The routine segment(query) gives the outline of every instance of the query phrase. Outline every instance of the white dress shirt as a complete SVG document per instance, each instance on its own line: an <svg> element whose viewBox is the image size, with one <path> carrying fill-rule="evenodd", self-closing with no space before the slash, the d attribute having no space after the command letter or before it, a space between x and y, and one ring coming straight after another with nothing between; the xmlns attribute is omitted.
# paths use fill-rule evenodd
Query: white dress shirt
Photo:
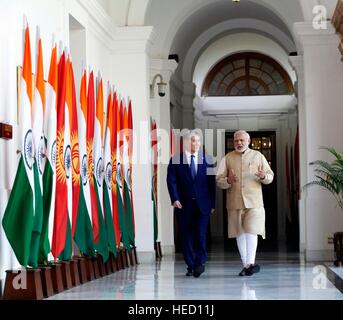
<svg viewBox="0 0 343 320"><path fill-rule="evenodd" d="M194 156L195 172L197 173L198 161L198 152L193 153L193 154L189 152L186 149L185 152L188 164L190 167L191 161L191 155L195 155Z"/></svg>

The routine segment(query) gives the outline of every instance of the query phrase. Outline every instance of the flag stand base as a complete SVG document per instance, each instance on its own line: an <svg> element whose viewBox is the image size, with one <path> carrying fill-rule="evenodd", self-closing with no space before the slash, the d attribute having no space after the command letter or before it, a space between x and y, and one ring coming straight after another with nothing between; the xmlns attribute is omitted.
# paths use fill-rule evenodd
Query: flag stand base
<svg viewBox="0 0 343 320"><path fill-rule="evenodd" d="M6 276L3 300L40 300L44 298L43 294L41 278L41 269L23 269L21 270L6 270ZM22 274L26 272L26 275Z"/></svg>
<svg viewBox="0 0 343 320"><path fill-rule="evenodd" d="M57 262L61 264L61 266L62 280L64 289L67 290L73 287L71 278L70 261L59 261Z"/></svg>
<svg viewBox="0 0 343 320"><path fill-rule="evenodd" d="M46 298L51 296L54 295L54 291L52 281L51 267L46 265L41 265L37 266L41 269L41 280L42 284L43 296Z"/></svg>
<svg viewBox="0 0 343 320"><path fill-rule="evenodd" d="M140 264L139 263L137 256L136 248L135 246L133 250L134 252L134 260L136 265Z"/></svg>
<svg viewBox="0 0 343 320"><path fill-rule="evenodd" d="M87 275L87 270L86 266L87 262L87 258L80 256L74 256L73 259L78 261L78 267L79 279L81 284L88 282Z"/></svg>
<svg viewBox="0 0 343 320"><path fill-rule="evenodd" d="M136 248L134 247L132 247L131 251L129 253L129 257L131 266L139 265L138 264L136 252Z"/></svg>
<svg viewBox="0 0 343 320"><path fill-rule="evenodd" d="M122 266L121 250L119 247L117 250L117 252L115 260L117 267L117 269L118 271L124 269L123 264Z"/></svg>
<svg viewBox="0 0 343 320"><path fill-rule="evenodd" d="M77 286L80 285L80 278L78 265L79 265L80 260L76 259L72 259L71 261L70 259L70 266L71 276L72 284L73 286Z"/></svg>
<svg viewBox="0 0 343 320"><path fill-rule="evenodd" d="M124 269L126 269L128 267L126 257L126 250L125 248L121 248L120 251L120 256L123 268Z"/></svg>
<svg viewBox="0 0 343 320"><path fill-rule="evenodd" d="M162 257L161 243L159 241L157 242L156 240L155 245L156 260L157 259L161 259Z"/></svg>
<svg viewBox="0 0 343 320"><path fill-rule="evenodd" d="M60 264L56 262L52 262L48 265L51 267L51 271L52 281L54 293L59 293L63 291L64 289L62 277L62 273L61 268L62 268L61 264Z"/></svg>
<svg viewBox="0 0 343 320"><path fill-rule="evenodd" d="M110 268L112 273L113 273L119 270L118 269L116 258L112 252L110 254Z"/></svg>
<svg viewBox="0 0 343 320"><path fill-rule="evenodd" d="M134 265L131 263L130 254L132 250L131 249L129 253L129 251L125 249L125 257L127 264L128 267L130 267Z"/></svg>
<svg viewBox="0 0 343 320"><path fill-rule="evenodd" d="M92 258L88 257L85 259L86 265L86 270L87 280L90 281L91 281L95 279L94 272L94 268Z"/></svg>
<svg viewBox="0 0 343 320"><path fill-rule="evenodd" d="M92 259L94 274L95 279L99 279L100 277L100 275L98 263L98 259L97 257Z"/></svg>
<svg viewBox="0 0 343 320"><path fill-rule="evenodd" d="M97 263L99 271L99 276L102 277L106 276L106 271L104 262L103 258L99 253L97 256Z"/></svg>

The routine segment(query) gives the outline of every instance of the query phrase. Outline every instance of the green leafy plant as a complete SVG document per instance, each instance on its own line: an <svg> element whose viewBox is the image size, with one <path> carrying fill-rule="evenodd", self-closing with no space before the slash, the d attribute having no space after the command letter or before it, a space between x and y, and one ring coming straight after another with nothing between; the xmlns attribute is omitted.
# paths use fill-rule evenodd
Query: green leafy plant
<svg viewBox="0 0 343 320"><path fill-rule="evenodd" d="M306 188L315 185L319 186L329 191L333 195L337 202L340 208L343 209L343 157L335 148L329 147L320 147L320 149L324 149L336 158L330 163L326 161L321 160L317 160L310 163L311 166L315 166L314 173L315 171L315 180L308 183L303 187Z"/></svg>

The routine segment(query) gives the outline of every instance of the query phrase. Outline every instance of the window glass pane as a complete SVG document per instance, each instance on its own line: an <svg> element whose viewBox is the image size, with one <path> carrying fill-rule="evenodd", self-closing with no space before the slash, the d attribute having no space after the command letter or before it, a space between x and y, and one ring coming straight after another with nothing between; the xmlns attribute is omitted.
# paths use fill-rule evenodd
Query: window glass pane
<svg viewBox="0 0 343 320"><path fill-rule="evenodd" d="M273 82L272 78L266 73L263 73L261 77L261 80L267 84L268 85Z"/></svg>
<svg viewBox="0 0 343 320"><path fill-rule="evenodd" d="M264 63L263 62L261 69L262 70L270 74L272 73L274 69L270 64Z"/></svg>
<svg viewBox="0 0 343 320"><path fill-rule="evenodd" d="M270 94L278 94L279 92L279 90L278 85L277 87L275 83L271 83L269 86Z"/></svg>
<svg viewBox="0 0 343 320"><path fill-rule="evenodd" d="M242 89L245 88L246 84L245 80L243 80L239 81L236 85L236 86L238 89Z"/></svg>
<svg viewBox="0 0 343 320"><path fill-rule="evenodd" d="M249 65L255 68L259 69L261 66L262 62L259 60L254 59L250 59L249 61Z"/></svg>
<svg viewBox="0 0 343 320"><path fill-rule="evenodd" d="M261 70L253 68L250 68L249 71L250 75L254 76L258 78L260 78L262 73Z"/></svg>
<svg viewBox="0 0 343 320"><path fill-rule="evenodd" d="M235 78L237 78L241 77L245 75L245 69L239 69L233 72Z"/></svg>
<svg viewBox="0 0 343 320"><path fill-rule="evenodd" d="M243 59L239 60L237 60L233 62L233 64L236 70L238 68L243 68L245 65L245 60Z"/></svg>
<svg viewBox="0 0 343 320"><path fill-rule="evenodd" d="M234 86L231 90L230 95L236 96L237 95L238 95L239 90L235 87Z"/></svg>

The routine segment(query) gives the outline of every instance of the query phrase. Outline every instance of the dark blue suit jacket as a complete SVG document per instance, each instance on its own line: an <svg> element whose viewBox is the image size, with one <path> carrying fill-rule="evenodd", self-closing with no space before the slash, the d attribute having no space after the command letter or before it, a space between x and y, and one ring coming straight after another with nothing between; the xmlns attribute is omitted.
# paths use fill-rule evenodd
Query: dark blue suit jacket
<svg viewBox="0 0 343 320"><path fill-rule="evenodd" d="M198 159L197 173L194 182L191 176L190 167L186 159L186 155L182 153L171 158L168 166L167 181L168 189L172 205L178 199L183 207L181 210L186 214L192 207L193 199L195 199L202 214L207 215L211 214L211 209L216 207L215 206L216 185L212 158L210 156L199 151ZM181 209L175 209L178 211Z"/></svg>

